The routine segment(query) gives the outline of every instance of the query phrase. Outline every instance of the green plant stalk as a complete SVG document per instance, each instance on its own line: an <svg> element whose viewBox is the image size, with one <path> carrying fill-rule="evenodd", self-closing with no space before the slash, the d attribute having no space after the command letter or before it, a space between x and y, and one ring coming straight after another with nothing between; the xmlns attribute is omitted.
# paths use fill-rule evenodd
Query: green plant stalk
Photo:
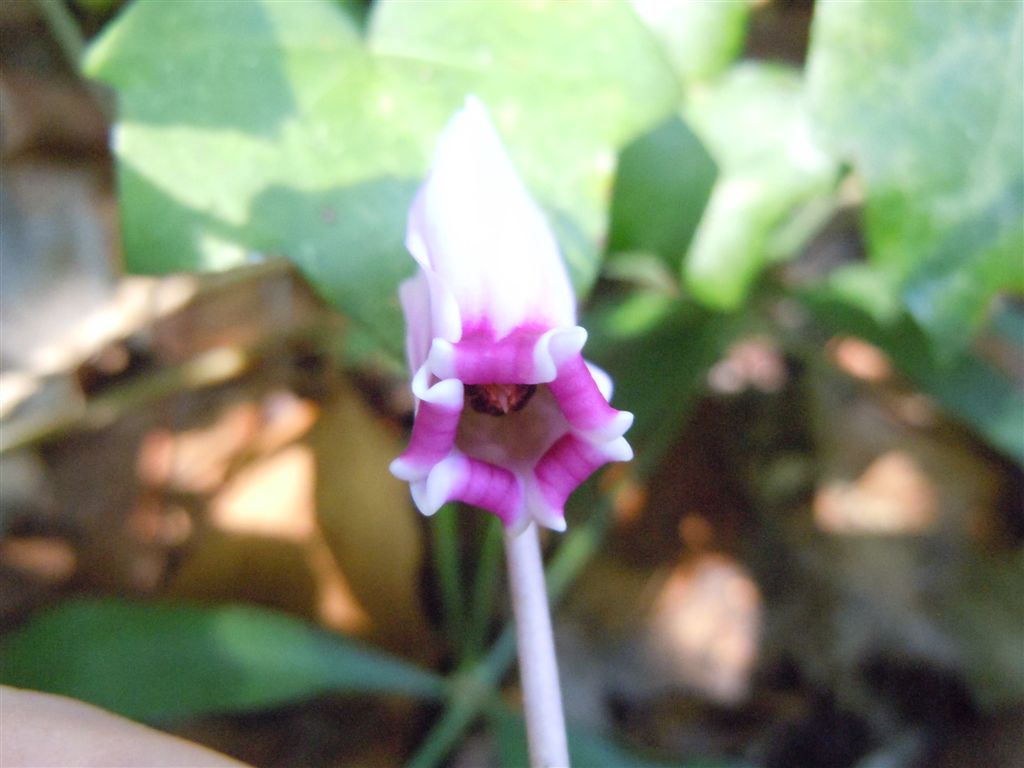
<svg viewBox="0 0 1024 768"><path fill-rule="evenodd" d="M468 625L462 656L462 663L477 661L482 654L487 630L494 608L496 587L498 583L498 569L501 557L503 529L499 520L493 517L488 519L480 552L474 581Z"/></svg>
<svg viewBox="0 0 1024 768"><path fill-rule="evenodd" d="M51 34L71 68L83 81L108 123L113 123L116 117L116 110L111 93L107 91L97 83L85 77L82 70L82 64L87 47L87 42L81 31L77 22L68 7L66 0L34 0Z"/></svg>
<svg viewBox="0 0 1024 768"><path fill-rule="evenodd" d="M458 508L454 505L446 505L440 509L436 515L435 525L431 526L434 533L434 561L439 582L444 613L444 619L451 648L457 653L462 647L466 624L461 579L461 566L458 539Z"/></svg>
<svg viewBox="0 0 1024 768"><path fill-rule="evenodd" d="M66 4L65 0L35 0L37 6L60 49L69 64L75 72L80 74L82 61L86 46L84 38L75 20Z"/></svg>
<svg viewBox="0 0 1024 768"><path fill-rule="evenodd" d="M409 768L433 768L441 764L493 697L498 686L515 659L516 647L514 627L507 625L484 658L456 677L452 685L452 694L445 712L408 764ZM596 552L604 539L610 524L611 505L606 495L597 501L589 518L569 532L547 568L546 578L549 600L552 606L557 604Z"/></svg>
<svg viewBox="0 0 1024 768"><path fill-rule="evenodd" d="M451 693L444 713L408 764L406 768L433 768L440 765L480 714L493 700L502 677L514 661L516 653L515 633L512 627L508 625L492 646L486 657L463 673L456 675L450 688Z"/></svg>

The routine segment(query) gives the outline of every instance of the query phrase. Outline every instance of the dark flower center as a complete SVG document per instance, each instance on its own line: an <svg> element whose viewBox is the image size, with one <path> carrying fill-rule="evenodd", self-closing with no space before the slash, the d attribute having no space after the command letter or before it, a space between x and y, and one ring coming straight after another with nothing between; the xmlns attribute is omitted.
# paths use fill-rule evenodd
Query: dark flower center
<svg viewBox="0 0 1024 768"><path fill-rule="evenodd" d="M494 416L502 416L522 410L537 391L537 385L514 384L478 384L465 386L466 400L472 408L478 412Z"/></svg>

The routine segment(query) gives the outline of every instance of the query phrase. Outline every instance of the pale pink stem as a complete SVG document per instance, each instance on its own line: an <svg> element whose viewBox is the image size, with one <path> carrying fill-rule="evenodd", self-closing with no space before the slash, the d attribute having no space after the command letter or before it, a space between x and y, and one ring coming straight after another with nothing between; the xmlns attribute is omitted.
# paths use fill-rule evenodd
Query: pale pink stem
<svg viewBox="0 0 1024 768"><path fill-rule="evenodd" d="M539 540L536 526L532 522L519 534L507 531L505 536L508 571L517 637L520 674L531 763L532 768L568 768L569 760L561 693Z"/></svg>

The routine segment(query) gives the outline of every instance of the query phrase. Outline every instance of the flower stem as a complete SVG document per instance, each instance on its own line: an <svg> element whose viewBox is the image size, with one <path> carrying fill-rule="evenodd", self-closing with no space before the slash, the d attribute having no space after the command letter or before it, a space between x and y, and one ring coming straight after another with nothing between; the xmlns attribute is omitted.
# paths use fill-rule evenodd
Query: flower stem
<svg viewBox="0 0 1024 768"><path fill-rule="evenodd" d="M553 636L538 533L535 525L531 523L521 533L506 533L506 553L512 602L515 620L520 672L531 764L535 768L568 768L569 762L566 733Z"/></svg>
<svg viewBox="0 0 1024 768"><path fill-rule="evenodd" d="M463 674L472 684L457 686L444 712L408 763L408 768L435 768L442 763L465 733L476 721L481 710L497 688L515 658L516 649L514 633L511 626L506 625L485 656L479 661L471 665ZM583 508L588 508L593 511L581 524L570 529L551 561L547 574L548 595L552 603L558 602L590 561L604 540L611 522L610 492L602 499L596 495L594 483L585 484L573 502ZM463 695L467 690L473 695Z"/></svg>

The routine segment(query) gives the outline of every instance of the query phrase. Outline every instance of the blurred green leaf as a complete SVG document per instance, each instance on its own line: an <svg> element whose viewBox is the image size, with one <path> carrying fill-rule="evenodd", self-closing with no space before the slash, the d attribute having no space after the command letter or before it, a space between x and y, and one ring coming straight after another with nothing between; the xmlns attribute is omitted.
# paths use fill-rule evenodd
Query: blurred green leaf
<svg viewBox="0 0 1024 768"><path fill-rule="evenodd" d="M879 272L861 261L841 266L829 273L820 288L828 297L860 309L880 327L888 326L899 321L905 311L899 295Z"/></svg>
<svg viewBox="0 0 1024 768"><path fill-rule="evenodd" d="M860 280L873 274L862 270L850 270L855 280L831 281L800 293L805 304L824 328L861 337L883 349L903 373L911 378L949 413L971 427L994 447L1024 466L1024 392L1003 372L971 353L963 352L937 359L919 326L905 313L890 313L890 305L872 313L862 302ZM865 280L865 288L870 291L870 281ZM848 283L852 283L857 289L852 291Z"/></svg>
<svg viewBox="0 0 1024 768"><path fill-rule="evenodd" d="M796 71L779 66L753 63L737 65L712 86L694 91L685 114L718 165L721 172L683 267L684 282L698 300L717 309L734 310L743 303L755 278L770 260L793 256L803 242L788 238L785 253L774 250L772 237L808 207L831 195L837 175L837 165L812 139L806 114L802 79Z"/></svg>
<svg viewBox="0 0 1024 768"><path fill-rule="evenodd" d="M992 332L1006 343L1024 350L1024 306L1020 303L1002 302L994 314L992 321Z"/></svg>
<svg viewBox="0 0 1024 768"><path fill-rule="evenodd" d="M871 261L898 292L941 354L954 354L965 347L985 320L993 296L1003 289L1024 290L1024 74L1020 65L1024 38L1024 4L999 0L938 3L916 0L894 3L825 0L816 7L808 72L810 102L817 127L837 155L852 162L867 185L866 231Z"/></svg>
<svg viewBox="0 0 1024 768"><path fill-rule="evenodd" d="M495 739L498 755L502 768L516 768L530 764L524 718L505 706L497 706L488 714L492 733Z"/></svg>
<svg viewBox="0 0 1024 768"><path fill-rule="evenodd" d="M126 259L130 270L145 272L229 268L272 253L293 259L329 301L375 330L398 355L402 347L396 285L413 267L402 245L407 207L426 169L437 133L469 92L486 100L530 188L547 209L561 241L577 288L584 292L596 274L607 196L618 148L632 136L667 113L675 103L677 84L657 45L624 1L567 6L561 3L416 3L382 0L373 6L365 42L349 14L328 0L289 3L255 0L221 3L183 0L174 3L136 2L111 24L88 52L86 71L116 87L120 108L116 139Z"/></svg>
<svg viewBox="0 0 1024 768"><path fill-rule="evenodd" d="M571 764L588 768L727 768L738 768L735 763L707 761L687 761L675 763L648 760L624 749L602 735L583 729L570 727L567 733ZM518 768L529 764L529 759L524 718L502 706L493 711L490 719L502 766L506 768Z"/></svg>
<svg viewBox="0 0 1024 768"><path fill-rule="evenodd" d="M584 321L590 332L588 354L611 374L617 386L612 401L616 407L633 412L635 420L628 437L636 451L635 468L642 474L654 470L677 435L704 385L707 371L738 332L742 319L713 313L677 298L634 290L628 295L605 298L589 311Z"/></svg>
<svg viewBox="0 0 1024 768"><path fill-rule="evenodd" d="M189 605L132 603L106 599L69 601L37 617L7 637L0 660L0 678L5 684L56 693L88 701L132 718L147 720L187 717L205 713L252 710L284 704L327 692L375 692L439 699L445 693L443 680L398 658L359 645L286 616L261 609L239 606L208 608Z"/></svg>
<svg viewBox="0 0 1024 768"><path fill-rule="evenodd" d="M88 13L95 14L101 14L106 13L114 9L121 0L73 0L74 4Z"/></svg>
<svg viewBox="0 0 1024 768"><path fill-rule="evenodd" d="M353 21L360 29L364 30L369 17L372 0L333 0L344 12L348 14Z"/></svg>
<svg viewBox="0 0 1024 768"><path fill-rule="evenodd" d="M711 78L726 68L739 54L743 47L751 3L747 0L717 0L713 3L706 0L630 0L638 15L645 21L660 40L670 61L682 80L687 83Z"/></svg>
<svg viewBox="0 0 1024 768"><path fill-rule="evenodd" d="M1019 551L1001 555L976 555L968 564L966 571L966 588L950 592L944 596L942 608L944 623L950 633L958 642L972 689L982 706L990 710L1018 706L1024 698L1024 656L1022 652L1020 628L1024 625L1024 602L1020 597L1024 588L1024 552Z"/></svg>
<svg viewBox="0 0 1024 768"><path fill-rule="evenodd" d="M992 445L1024 466L1024 392L1001 371L970 353L962 353L948 361L944 359L938 364L930 360L916 359L909 355L904 359L898 359L898 365L949 412L971 426ZM901 341L889 344L887 351L898 358L906 349ZM923 344L925 340L918 337L918 341Z"/></svg>
<svg viewBox="0 0 1024 768"><path fill-rule="evenodd" d="M678 117L672 117L627 146L621 154L612 197L609 250L621 258L630 252L655 253L675 274L689 245L708 200L717 172L714 163L698 139Z"/></svg>

